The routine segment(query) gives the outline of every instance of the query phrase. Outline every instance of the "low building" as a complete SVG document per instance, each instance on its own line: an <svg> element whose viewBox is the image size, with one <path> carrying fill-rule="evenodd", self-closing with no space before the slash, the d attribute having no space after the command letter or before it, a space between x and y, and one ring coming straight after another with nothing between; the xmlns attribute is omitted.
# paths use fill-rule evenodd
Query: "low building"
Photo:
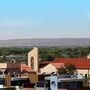
<svg viewBox="0 0 90 90"><path fill-rule="evenodd" d="M44 66L43 66L44 65L42 64L46 62L43 62L42 63L39 65L43 67L39 67L41 68L40 69L40 73L47 74L51 74L49 73L55 72L56 73L58 69L59 68L64 65L71 64L75 65L76 67L76 73L79 74L80 74L86 77L90 77L90 59L84 58L57 58L55 59L51 62L46 63Z"/></svg>
<svg viewBox="0 0 90 90"><path fill-rule="evenodd" d="M71 64L75 65L77 70L77 74L82 74L84 76L89 77L90 75L90 59L84 58L55 58L57 59L53 60L53 63L64 63L66 65L67 64Z"/></svg>
<svg viewBox="0 0 90 90"><path fill-rule="evenodd" d="M68 75L70 76L66 75L63 75L59 76L61 75L57 76L53 75L55 76L50 75L52 76L45 77L45 79L49 84L50 86L49 87L53 86L52 85L52 84L57 85L58 88L60 89L64 89L68 90L66 89L71 90L75 90L80 89L81 90L82 86L83 88L84 78L80 75L79 77ZM53 88L53 90L54 90L54 89Z"/></svg>
<svg viewBox="0 0 90 90"><path fill-rule="evenodd" d="M14 62L16 63L8 62L10 63L0 63L0 74L15 74L13 75L18 74L29 72L27 73L31 72L35 72L34 71L31 67L27 67L29 66L23 63L18 63Z"/></svg>

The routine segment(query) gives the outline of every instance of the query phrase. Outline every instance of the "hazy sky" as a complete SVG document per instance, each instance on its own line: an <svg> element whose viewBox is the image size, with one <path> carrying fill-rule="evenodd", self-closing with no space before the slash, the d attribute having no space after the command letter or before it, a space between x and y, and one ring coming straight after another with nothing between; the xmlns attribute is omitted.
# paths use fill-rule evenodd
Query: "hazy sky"
<svg viewBox="0 0 90 90"><path fill-rule="evenodd" d="M0 0L0 39L7 39L24 38L56 38L77 37L90 37L90 0Z"/></svg>

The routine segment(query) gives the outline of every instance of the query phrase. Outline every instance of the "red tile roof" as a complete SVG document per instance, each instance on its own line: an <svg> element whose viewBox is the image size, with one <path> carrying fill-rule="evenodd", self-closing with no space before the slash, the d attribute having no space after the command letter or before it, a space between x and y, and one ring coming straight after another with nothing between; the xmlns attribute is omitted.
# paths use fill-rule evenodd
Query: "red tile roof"
<svg viewBox="0 0 90 90"><path fill-rule="evenodd" d="M72 64L76 65L76 68L81 69L90 69L90 59L84 58L57 58L52 62L55 63L61 63L68 64Z"/></svg>
<svg viewBox="0 0 90 90"><path fill-rule="evenodd" d="M58 69L62 67L64 67L64 63L50 63Z"/></svg>
<svg viewBox="0 0 90 90"><path fill-rule="evenodd" d="M20 69L22 73L24 71L29 72L34 72L32 68L25 64L21 64L21 65Z"/></svg>

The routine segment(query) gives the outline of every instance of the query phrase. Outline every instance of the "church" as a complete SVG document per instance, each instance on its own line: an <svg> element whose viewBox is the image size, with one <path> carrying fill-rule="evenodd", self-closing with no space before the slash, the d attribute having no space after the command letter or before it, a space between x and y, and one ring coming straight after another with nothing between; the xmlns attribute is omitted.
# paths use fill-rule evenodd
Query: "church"
<svg viewBox="0 0 90 90"><path fill-rule="evenodd" d="M51 62L47 61L42 61L44 62L40 63L39 58L39 51L37 47L34 47L28 54L28 66L32 68L36 73L37 71L37 74L51 74L53 72L57 73L58 68L59 68L67 64L74 64L75 65L77 70L76 69L77 73L77 74L81 74L81 75L89 77L90 75L90 55L87 56L87 58L56 58L52 61Z"/></svg>

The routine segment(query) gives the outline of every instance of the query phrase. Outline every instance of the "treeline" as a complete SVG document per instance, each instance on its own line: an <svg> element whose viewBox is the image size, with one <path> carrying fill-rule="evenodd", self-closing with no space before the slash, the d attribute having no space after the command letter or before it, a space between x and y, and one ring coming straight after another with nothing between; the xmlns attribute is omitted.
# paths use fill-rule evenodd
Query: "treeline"
<svg viewBox="0 0 90 90"><path fill-rule="evenodd" d="M30 48L0 48L0 62L10 62L10 59L7 58L7 56L11 55L12 57L16 55L18 56L19 57L18 60L17 59L17 58L14 57L13 59L14 59L18 61L17 62L26 62L27 64L27 53L32 49ZM22 56L24 58L20 58L19 56Z"/></svg>
<svg viewBox="0 0 90 90"><path fill-rule="evenodd" d="M50 48L39 48L39 56L40 60L46 60L50 61L54 59L54 58L65 57L74 57L72 58L79 57L86 57L89 53L90 55L90 47L76 47L74 48L70 47L72 48L68 47L61 48L59 47L52 47ZM0 56L4 57L2 59L1 61L1 57L0 60L1 62L2 60L2 62L6 60L6 56L11 55L24 55L26 59L24 60L27 61L27 53L33 48L0 48Z"/></svg>
<svg viewBox="0 0 90 90"><path fill-rule="evenodd" d="M32 49L30 48L0 48L0 56L3 55L23 55L30 51Z"/></svg>
<svg viewBox="0 0 90 90"><path fill-rule="evenodd" d="M87 57L88 54L90 54L90 47L79 47L71 48L73 47L69 48L71 47L67 48L69 47L63 48L58 48L60 47L56 48L57 47L53 48L40 48L40 56L41 60L49 60L49 61L55 58L64 57L70 58L74 58L83 57L81 58L85 57L83 58Z"/></svg>

